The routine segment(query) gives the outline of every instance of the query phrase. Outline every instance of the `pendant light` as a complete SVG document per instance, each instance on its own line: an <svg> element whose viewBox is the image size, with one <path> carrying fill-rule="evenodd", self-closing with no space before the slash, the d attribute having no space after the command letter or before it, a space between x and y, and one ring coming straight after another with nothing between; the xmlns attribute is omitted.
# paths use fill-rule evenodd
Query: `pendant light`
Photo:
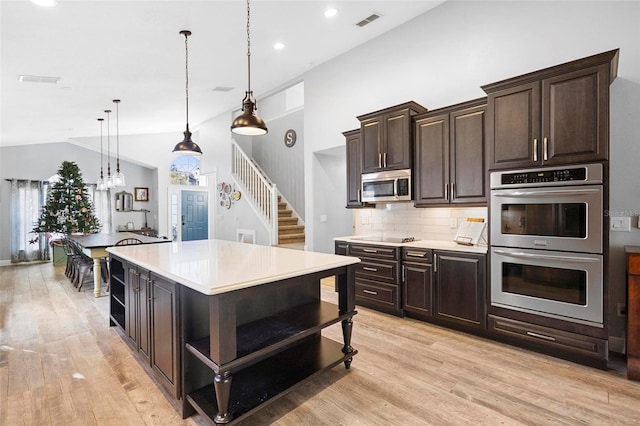
<svg viewBox="0 0 640 426"><path fill-rule="evenodd" d="M255 112L257 109L256 104L251 87L250 56L251 58L250 45L250 1L247 0L247 49L248 89L243 100L243 113L235 118L231 126L231 131L237 134L254 136L267 134L268 130L265 123Z"/></svg>
<svg viewBox="0 0 640 426"><path fill-rule="evenodd" d="M183 30L179 33L185 36L185 67L186 83L185 87L186 99L186 128L183 141L182 141L175 145L173 152L180 155L189 155L198 156L203 154L199 146L190 139L192 134L189 129L189 118L188 114L189 112L188 103L189 99L188 84L189 83L188 76L188 38L191 34L191 31Z"/></svg>
<svg viewBox="0 0 640 426"><path fill-rule="evenodd" d="M108 151L108 155L107 178L105 181L105 187L108 189L112 187L113 187L113 180L111 175L110 160L110 116L111 110L107 110L103 111L107 114L107 129Z"/></svg>
<svg viewBox="0 0 640 426"><path fill-rule="evenodd" d="M116 105L116 137L117 147L116 168L116 172L113 176L113 187L122 187L126 186L125 183L125 179L124 175L120 172L119 155L119 103L122 102L118 99L114 99L113 101Z"/></svg>
<svg viewBox="0 0 640 426"><path fill-rule="evenodd" d="M100 125L100 177L97 182L96 186L96 190L101 191L106 190L103 172L103 124L104 118L98 118Z"/></svg>

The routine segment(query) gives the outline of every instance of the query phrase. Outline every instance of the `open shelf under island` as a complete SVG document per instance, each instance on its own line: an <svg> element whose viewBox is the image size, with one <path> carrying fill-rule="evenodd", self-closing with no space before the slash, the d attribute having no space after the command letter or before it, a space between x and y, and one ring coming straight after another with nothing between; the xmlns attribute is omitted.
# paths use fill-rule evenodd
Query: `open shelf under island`
<svg viewBox="0 0 640 426"><path fill-rule="evenodd" d="M132 348L177 401L185 418L197 412L214 424L232 424L254 413L264 406L325 371L343 363L347 369L357 351L350 345L355 309L355 264L359 262L357 258L216 240L166 243L109 248L112 274L110 301L111 325L119 326ZM335 275L339 305L320 301L320 280ZM322 329L341 322L344 342L339 343L322 336Z"/></svg>

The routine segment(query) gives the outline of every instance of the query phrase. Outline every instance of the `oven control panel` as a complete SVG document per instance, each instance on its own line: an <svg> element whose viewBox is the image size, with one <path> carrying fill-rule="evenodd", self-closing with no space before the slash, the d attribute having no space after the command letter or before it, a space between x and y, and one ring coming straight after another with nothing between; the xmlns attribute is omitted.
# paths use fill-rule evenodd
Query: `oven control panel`
<svg viewBox="0 0 640 426"><path fill-rule="evenodd" d="M492 189L513 187L520 186L542 186L595 184L602 183L602 164L586 164L584 165L547 168L529 169L506 171L492 172L490 180Z"/></svg>

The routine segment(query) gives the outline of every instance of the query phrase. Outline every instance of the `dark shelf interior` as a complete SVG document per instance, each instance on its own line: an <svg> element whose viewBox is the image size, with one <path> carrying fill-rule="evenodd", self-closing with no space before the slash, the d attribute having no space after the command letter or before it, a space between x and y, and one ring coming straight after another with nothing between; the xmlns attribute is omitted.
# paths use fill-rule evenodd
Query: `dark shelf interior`
<svg viewBox="0 0 640 426"><path fill-rule="evenodd" d="M125 279L125 268L123 262L116 258L112 257L110 259L110 273L112 281L115 278L119 280L120 282L124 283Z"/></svg>
<svg viewBox="0 0 640 426"><path fill-rule="evenodd" d="M237 328L237 358L231 363L239 365L247 361L259 358L267 353L272 352L291 344L310 335L317 333L322 329L354 315L354 311L340 316L336 305L328 302L315 302L297 307L278 314L243 325ZM187 343L187 349L196 355L211 368L215 370L219 366L212 361L210 355L210 341L208 337Z"/></svg>
<svg viewBox="0 0 640 426"><path fill-rule="evenodd" d="M251 414L258 409L284 395L299 386L307 382L317 375L334 367L357 354L355 350L348 355L342 354L342 344L321 336L314 335L292 347L235 373L232 376L229 411L233 414L233 419L228 425L232 424ZM217 412L217 406L214 387L212 383L187 395L187 401L202 415L212 422Z"/></svg>
<svg viewBox="0 0 640 426"><path fill-rule="evenodd" d="M120 312L111 312L111 319L115 322L116 322L119 327L123 330L125 330L125 316L124 311Z"/></svg>

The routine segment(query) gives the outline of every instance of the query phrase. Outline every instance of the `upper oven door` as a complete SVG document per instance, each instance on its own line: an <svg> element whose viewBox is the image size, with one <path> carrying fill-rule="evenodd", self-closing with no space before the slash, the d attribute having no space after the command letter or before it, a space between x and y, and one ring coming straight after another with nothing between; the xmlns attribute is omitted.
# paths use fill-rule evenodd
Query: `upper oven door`
<svg viewBox="0 0 640 426"><path fill-rule="evenodd" d="M498 246L592 253L603 253L602 235L603 231L603 198L601 185L585 185L541 188L496 189L491 191L490 234L492 246Z"/></svg>

